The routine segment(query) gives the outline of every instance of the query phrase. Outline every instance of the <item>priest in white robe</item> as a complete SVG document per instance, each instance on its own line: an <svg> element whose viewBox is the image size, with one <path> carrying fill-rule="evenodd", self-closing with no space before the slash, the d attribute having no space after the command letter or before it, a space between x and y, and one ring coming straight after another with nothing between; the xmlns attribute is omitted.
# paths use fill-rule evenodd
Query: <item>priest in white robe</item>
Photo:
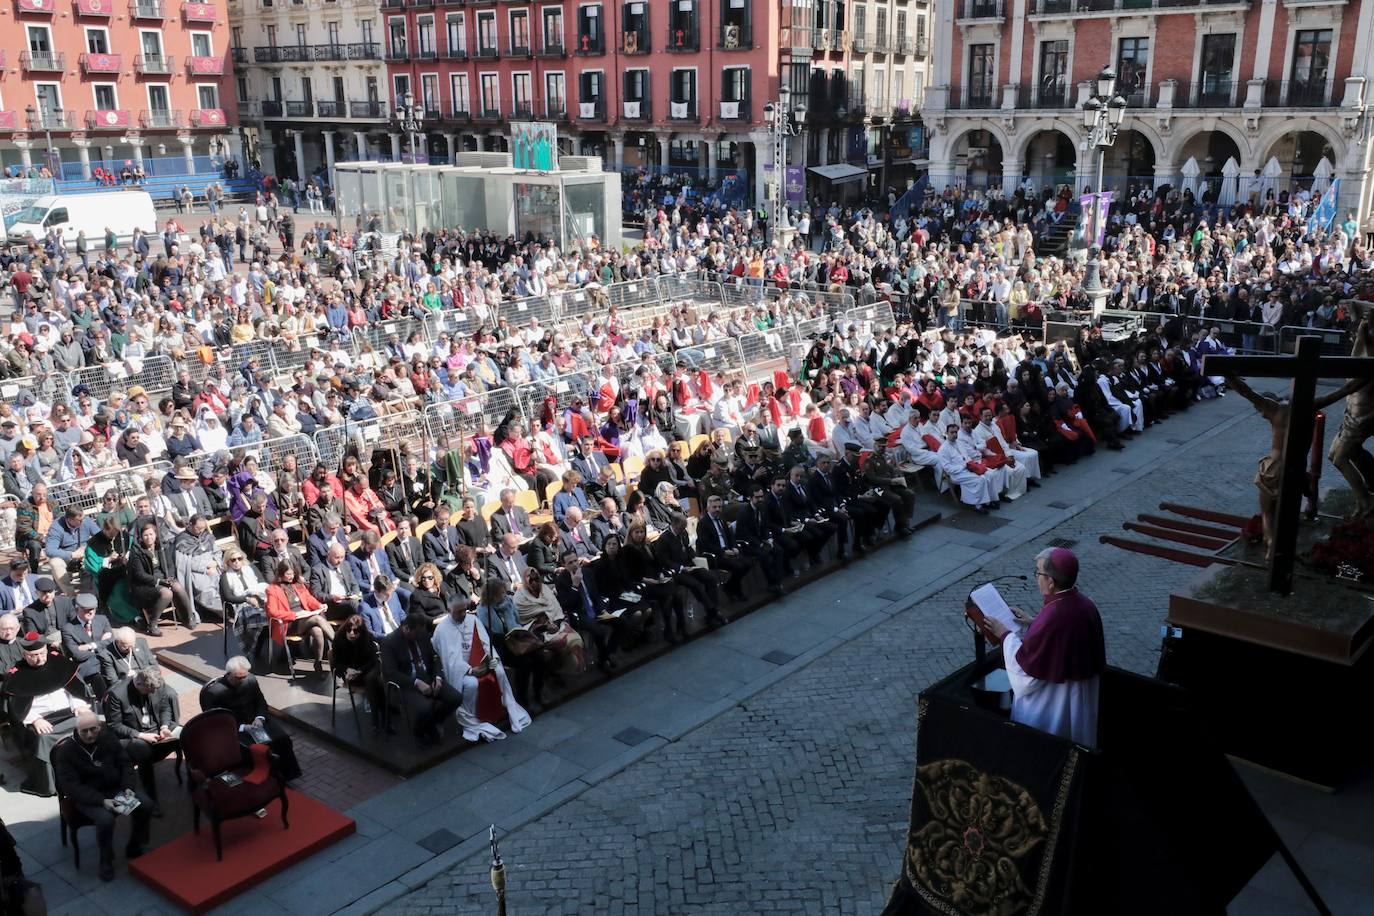
<svg viewBox="0 0 1374 916"><path fill-rule="evenodd" d="M929 420L930 413L928 408L918 404L908 416L907 421L901 428L899 442L903 454L899 456L901 461L913 465L938 467L939 463L937 452L942 438L935 431Z"/></svg>
<svg viewBox="0 0 1374 916"><path fill-rule="evenodd" d="M946 434L946 439L937 453L938 467L943 476L958 486L961 501L981 514L986 514L991 506L997 502L997 494L990 471L980 474L967 467L968 460L958 441L959 427L954 424L948 424Z"/></svg>
<svg viewBox="0 0 1374 916"><path fill-rule="evenodd" d="M1094 602L1077 590L1078 560L1072 552L1063 548L1050 548L1036 556L1035 578L1044 599L1041 612L1032 619L1013 608L1022 625L1011 631L994 619L987 620L991 631L1001 642L1006 667L1013 693L1011 720L1063 737L1090 748L1096 746L1101 676L1106 666L1103 626Z"/></svg>
<svg viewBox="0 0 1374 916"><path fill-rule="evenodd" d="M467 613L468 602L455 601L450 604L449 614L436 625L432 638L434 648L449 682L458 686L462 696L462 703L455 713L465 740L472 742L501 740L507 736L494 723L507 718L511 732L518 733L531 723L531 717L516 701L507 675L487 631L475 614Z"/></svg>
<svg viewBox="0 0 1374 916"><path fill-rule="evenodd" d="M974 422L972 417L963 415L960 421L960 430L956 440L966 460L983 463L987 469L983 476L988 477L999 499L1002 495L1010 492L1014 483L1013 475L1017 470L1006 464L994 468L988 460L992 454L991 450L983 447L973 436ZM1021 471L1020 490L1016 495L1024 491L1024 472Z"/></svg>
<svg viewBox="0 0 1374 916"><path fill-rule="evenodd" d="M982 419L971 431L974 441L986 454L999 455L1007 459L1008 480L1007 499L1015 499L1024 494L1028 486L1038 486L1039 472L1038 454L1031 452L1027 455L1025 450L1014 450L1006 443L997 424L993 422L993 414L990 406L982 409Z"/></svg>

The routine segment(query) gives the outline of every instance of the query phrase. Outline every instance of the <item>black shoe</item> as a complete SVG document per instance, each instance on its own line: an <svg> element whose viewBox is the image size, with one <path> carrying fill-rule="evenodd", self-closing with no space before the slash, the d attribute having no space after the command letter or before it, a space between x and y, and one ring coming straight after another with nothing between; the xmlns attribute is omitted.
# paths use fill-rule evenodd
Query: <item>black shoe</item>
<svg viewBox="0 0 1374 916"><path fill-rule="evenodd" d="M324 672L322 660L316 660L314 663L314 674L318 676L323 675Z"/></svg>
<svg viewBox="0 0 1374 916"><path fill-rule="evenodd" d="M106 859L102 859L99 864L98 875L101 881L109 882L114 879L114 870L112 860Z"/></svg>
<svg viewBox="0 0 1374 916"><path fill-rule="evenodd" d="M981 515L989 515L989 508L985 505L981 505L973 507L973 511Z"/></svg>
<svg viewBox="0 0 1374 916"><path fill-rule="evenodd" d="M162 637L162 631L157 621L149 621L147 631L149 637Z"/></svg>

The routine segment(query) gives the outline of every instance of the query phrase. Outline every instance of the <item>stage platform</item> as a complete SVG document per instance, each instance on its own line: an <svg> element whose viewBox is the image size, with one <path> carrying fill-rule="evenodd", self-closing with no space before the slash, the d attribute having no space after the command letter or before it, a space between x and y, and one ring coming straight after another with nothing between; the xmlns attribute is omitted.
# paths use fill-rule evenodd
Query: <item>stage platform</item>
<svg viewBox="0 0 1374 916"><path fill-rule="evenodd" d="M216 860L213 835L208 822L203 819L200 834L189 832L129 863L131 873L195 915L207 911L260 884L265 879L292 866L355 832L354 820L300 793L287 789L289 829L282 826L279 801L270 804L263 819L250 816L226 822L221 826L224 860Z"/></svg>
<svg viewBox="0 0 1374 916"><path fill-rule="evenodd" d="M272 713L379 767L402 777L410 777L443 761L472 745L462 739L455 722L445 723L442 742L423 749L408 735L374 737L371 720L358 697L358 718L355 724L348 696L342 689L337 694L337 710L331 710L331 681L327 666L324 675L314 675L311 662L297 660L295 680L289 678L279 653L272 671L268 673L264 656L254 660L254 669ZM205 622L194 633L181 628L164 628L165 637L151 641L160 663L203 684L221 675L227 658L220 624ZM565 677L565 686L560 688L545 681L545 703L531 711L536 716L604 683L609 677L593 666L585 673ZM662 640L617 653L618 669L610 678L626 673L672 651L676 647ZM759 575L748 590L753 597L747 603L728 605L725 612L733 621L771 602ZM832 572L838 564L833 560L786 583L791 592ZM911 525L917 531L941 520L941 512L919 505ZM700 608L688 607L689 640L708 634ZM242 653L231 633L228 644L228 656ZM404 722L397 717L397 728L404 733ZM891 539L879 543L879 549Z"/></svg>

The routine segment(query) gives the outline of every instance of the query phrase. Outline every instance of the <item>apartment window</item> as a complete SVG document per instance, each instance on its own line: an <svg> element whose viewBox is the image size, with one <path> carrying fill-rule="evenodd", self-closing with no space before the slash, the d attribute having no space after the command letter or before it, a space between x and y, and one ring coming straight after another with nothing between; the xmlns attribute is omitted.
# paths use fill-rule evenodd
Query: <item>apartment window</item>
<svg viewBox="0 0 1374 916"><path fill-rule="evenodd" d="M993 97L994 63L994 44L978 44L969 46L969 96L971 103L981 105L990 105Z"/></svg>
<svg viewBox="0 0 1374 916"><path fill-rule="evenodd" d="M528 72L518 72L512 74L512 95L514 114L529 116L533 114L532 74Z"/></svg>
<svg viewBox="0 0 1374 916"><path fill-rule="evenodd" d="M546 115L560 117L566 115L567 107L566 78L563 72L546 72L545 77L545 93Z"/></svg>
<svg viewBox="0 0 1374 916"><path fill-rule="evenodd" d="M248 83L244 76L238 75L236 79L237 98L242 102L249 100Z"/></svg>
<svg viewBox="0 0 1374 916"><path fill-rule="evenodd" d="M218 87L214 85L203 84L196 87L198 106L201 109L219 109Z"/></svg>
<svg viewBox="0 0 1374 916"><path fill-rule="evenodd" d="M374 42L373 24L371 20L364 20L359 23L360 27L360 36L363 43L370 44Z"/></svg>
<svg viewBox="0 0 1374 916"><path fill-rule="evenodd" d="M1299 30L1295 37L1291 79L1295 86L1318 87L1324 92L1329 70L1332 35L1332 31L1328 29L1319 30Z"/></svg>
<svg viewBox="0 0 1374 916"><path fill-rule="evenodd" d="M696 111L696 71L692 69L674 69L670 76L670 117L679 118L688 118L695 117Z"/></svg>
<svg viewBox="0 0 1374 916"><path fill-rule="evenodd" d="M692 51L698 49L698 37L696 0L670 0L669 50Z"/></svg>
<svg viewBox="0 0 1374 916"><path fill-rule="evenodd" d="M451 74L450 81L451 97L454 114L471 114L470 102L468 75L464 73Z"/></svg>
<svg viewBox="0 0 1374 916"><path fill-rule="evenodd" d="M751 0L721 0L721 24L720 47L727 50L746 49L752 46Z"/></svg>
<svg viewBox="0 0 1374 916"><path fill-rule="evenodd" d="M275 48L277 45L277 27L274 25L266 25L266 39L269 47Z"/></svg>
<svg viewBox="0 0 1374 916"><path fill-rule="evenodd" d="M578 27L577 50L586 53L598 53L604 50L600 5L578 7Z"/></svg>
<svg viewBox="0 0 1374 916"><path fill-rule="evenodd" d="M909 107L909 100L905 93L905 69L897 69L893 71L892 80L891 101L896 106L900 106Z"/></svg>
<svg viewBox="0 0 1374 916"><path fill-rule="evenodd" d="M197 56L208 57L213 55L211 36L207 33L196 32L191 34L191 52L193 56Z"/></svg>
<svg viewBox="0 0 1374 916"><path fill-rule="evenodd" d="M542 11L543 33L543 47L547 50L563 48L563 17L561 8L546 8Z"/></svg>
<svg viewBox="0 0 1374 916"><path fill-rule="evenodd" d="M313 102L313 82L311 76L301 76L301 96L303 101L309 106Z"/></svg>
<svg viewBox="0 0 1374 916"><path fill-rule="evenodd" d="M497 53L498 43L495 12L479 12L477 16L477 27L479 50L479 54L486 56L495 56Z"/></svg>
<svg viewBox="0 0 1374 916"><path fill-rule="evenodd" d="M331 21L326 24L328 44L332 47L336 47L340 44L341 38L340 23L337 21Z"/></svg>
<svg viewBox="0 0 1374 916"><path fill-rule="evenodd" d="M1119 39L1118 64L1118 92L1133 104L1142 104L1146 88L1146 80L1149 52L1149 39L1141 37Z"/></svg>
<svg viewBox="0 0 1374 916"><path fill-rule="evenodd" d="M435 35L435 25L433 17L419 17L416 22L417 33L416 50L421 59L432 59L437 57L437 47Z"/></svg>
<svg viewBox="0 0 1374 916"><path fill-rule="evenodd" d="M885 47L889 35L887 19L888 15L886 7L878 6L875 11L875 22L874 37L879 48Z"/></svg>
<svg viewBox="0 0 1374 916"><path fill-rule="evenodd" d="M852 30L853 34L856 39L862 39L866 38L867 10L866 6L854 6L853 13L853 21Z"/></svg>
<svg viewBox="0 0 1374 916"><path fill-rule="evenodd" d="M109 111L118 109L116 90L114 84L96 84L92 86L93 91L94 107L96 111Z"/></svg>
<svg viewBox="0 0 1374 916"><path fill-rule="evenodd" d="M1067 103L1069 42L1065 39L1041 42L1041 52L1039 90L1039 99L1042 104L1060 106Z"/></svg>
<svg viewBox="0 0 1374 916"><path fill-rule="evenodd" d="M87 28L86 33L86 51L94 54L108 54L110 46L107 29L102 28Z"/></svg>
<svg viewBox="0 0 1374 916"><path fill-rule="evenodd" d="M231 27L231 38L232 46L237 47L243 47L243 39L242 28L238 26Z"/></svg>
<svg viewBox="0 0 1374 916"><path fill-rule="evenodd" d="M49 29L45 26L31 26L27 27L28 47L32 55L45 57L52 54L52 44Z"/></svg>
<svg viewBox="0 0 1374 916"><path fill-rule="evenodd" d="M651 115L650 74L647 69L630 69L623 72L622 102L624 107L623 114L626 119L649 119Z"/></svg>
<svg viewBox="0 0 1374 916"><path fill-rule="evenodd" d="M512 54L521 55L529 54L531 45L530 40L529 11L525 10L516 10L510 12L509 25L510 42Z"/></svg>
<svg viewBox="0 0 1374 916"><path fill-rule="evenodd" d="M388 20L389 48L390 56L397 59L405 59L407 55L407 35L405 19L397 17Z"/></svg>
<svg viewBox="0 0 1374 916"><path fill-rule="evenodd" d="M589 103L595 103L601 100L603 92L603 74L598 71L587 71L579 74L579 101L584 104Z"/></svg>
<svg viewBox="0 0 1374 916"><path fill-rule="evenodd" d="M333 100L341 103L346 100L346 95L345 82L343 78L335 75L332 79Z"/></svg>
<svg viewBox="0 0 1374 916"><path fill-rule="evenodd" d="M63 110L59 84L54 83L36 83L35 88L35 99L40 113L44 115L52 115Z"/></svg>
<svg viewBox="0 0 1374 916"><path fill-rule="evenodd" d="M738 119L749 120L748 106L750 79L750 69L746 67L729 67L722 70L720 93L720 118L731 120Z"/></svg>
<svg viewBox="0 0 1374 916"><path fill-rule="evenodd" d="M305 23L298 23L295 28L296 34L296 45L299 47L304 47L307 45L308 27Z"/></svg>
<svg viewBox="0 0 1374 916"><path fill-rule="evenodd" d="M869 88L869 101L877 114L886 106L886 71L882 68L873 68L873 83Z"/></svg>
<svg viewBox="0 0 1374 916"><path fill-rule="evenodd" d="M426 117L436 117L440 109L439 78L437 74L422 74L421 79L421 105Z"/></svg>
<svg viewBox="0 0 1374 916"><path fill-rule="evenodd" d="M622 49L628 54L648 53L650 49L649 18L647 2L638 1L625 3L622 8Z"/></svg>
<svg viewBox="0 0 1374 916"><path fill-rule="evenodd" d="M149 111L157 115L166 116L170 110L169 91L167 86L160 84L148 84L147 91Z"/></svg>
<svg viewBox="0 0 1374 916"><path fill-rule="evenodd" d="M480 77L481 104L483 113L490 117L499 116L500 101L499 84L499 75L495 73L482 73Z"/></svg>
<svg viewBox="0 0 1374 916"><path fill-rule="evenodd" d="M1232 74L1235 57L1236 35L1232 33L1207 35L1203 36L1201 52L1201 75L1198 104L1227 104L1232 96Z"/></svg>
<svg viewBox="0 0 1374 916"><path fill-rule="evenodd" d="M374 76L368 76L366 79L366 86L367 102L376 103L380 101L380 91L378 78Z"/></svg>
<svg viewBox="0 0 1374 916"><path fill-rule="evenodd" d="M272 76L271 81L272 94L271 98L280 103L284 98L284 90L282 80L279 76Z"/></svg>
<svg viewBox="0 0 1374 916"><path fill-rule="evenodd" d="M450 53L459 52L466 55L466 42L465 15L460 13L448 16L446 20L446 34L447 48Z"/></svg>
<svg viewBox="0 0 1374 916"><path fill-rule="evenodd" d="M907 28L908 16L906 10L899 8L895 14L895 21L894 38L900 41L906 41L907 37Z"/></svg>
<svg viewBox="0 0 1374 916"><path fill-rule="evenodd" d="M393 98L397 105L401 104L407 95L411 95L411 87L410 76L407 74L395 74L393 77Z"/></svg>

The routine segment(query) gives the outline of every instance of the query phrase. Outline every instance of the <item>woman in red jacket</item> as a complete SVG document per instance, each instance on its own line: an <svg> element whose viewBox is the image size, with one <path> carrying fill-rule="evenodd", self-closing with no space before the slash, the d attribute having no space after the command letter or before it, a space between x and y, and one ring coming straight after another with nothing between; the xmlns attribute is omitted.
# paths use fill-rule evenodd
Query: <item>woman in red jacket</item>
<svg viewBox="0 0 1374 916"><path fill-rule="evenodd" d="M267 613L270 620L272 640L285 645L287 635L299 635L311 642L316 674L324 672L322 662L327 644L335 638L332 628L322 615L325 606L313 596L305 584L297 578L295 567L289 561L278 564L275 581L267 588Z"/></svg>

